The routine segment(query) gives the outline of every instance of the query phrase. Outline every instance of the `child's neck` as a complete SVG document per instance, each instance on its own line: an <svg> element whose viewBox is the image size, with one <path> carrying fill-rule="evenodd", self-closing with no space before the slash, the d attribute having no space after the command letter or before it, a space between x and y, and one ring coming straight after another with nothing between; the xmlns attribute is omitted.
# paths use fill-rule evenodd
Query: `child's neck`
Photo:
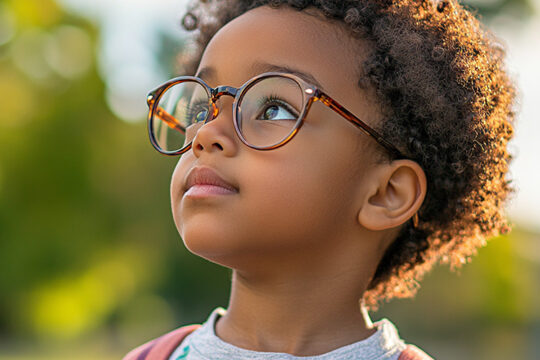
<svg viewBox="0 0 540 360"><path fill-rule="evenodd" d="M308 277L299 275L296 279L290 271L274 272L275 277L263 279L243 276L237 271L233 271L232 289L227 313L216 323L216 334L224 341L242 348L256 351L289 353L298 356L310 356L322 354L369 337L375 330L367 312L361 308L358 301L364 291L367 284L361 284L358 269L342 270L339 275L328 273L322 265L317 274L311 270Z"/></svg>

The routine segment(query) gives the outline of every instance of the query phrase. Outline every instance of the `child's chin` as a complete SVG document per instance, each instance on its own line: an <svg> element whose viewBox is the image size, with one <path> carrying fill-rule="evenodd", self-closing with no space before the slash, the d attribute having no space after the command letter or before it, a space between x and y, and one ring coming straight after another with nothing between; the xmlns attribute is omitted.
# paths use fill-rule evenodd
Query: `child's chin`
<svg viewBox="0 0 540 360"><path fill-rule="evenodd" d="M192 237L187 234L183 239L185 247L193 254L218 265L232 269L247 269L253 266L253 264L258 262L253 253L245 249L239 244L232 241L228 241L222 237L214 238Z"/></svg>
<svg viewBox="0 0 540 360"><path fill-rule="evenodd" d="M196 232L184 231L181 235L185 247L193 254L206 259L212 262L226 266L230 265L225 259L229 257L228 255L234 252L230 245L224 238L217 235L213 235L203 232L204 233Z"/></svg>

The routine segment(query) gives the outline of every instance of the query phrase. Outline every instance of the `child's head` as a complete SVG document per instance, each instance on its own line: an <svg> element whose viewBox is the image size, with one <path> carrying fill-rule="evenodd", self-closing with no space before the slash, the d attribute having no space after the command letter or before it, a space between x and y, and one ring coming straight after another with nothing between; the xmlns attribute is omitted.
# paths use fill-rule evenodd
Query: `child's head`
<svg viewBox="0 0 540 360"><path fill-rule="evenodd" d="M221 96L216 102L219 114L198 130L190 150L180 158L170 186L174 219L188 249L201 256L239 271L261 273L276 265L296 275L302 269L316 277L317 267L348 272L353 265L368 275L363 284L365 303L374 306L380 300L413 295L419 278L437 262L463 263L489 237L509 230L503 211L504 202L513 190L505 178L511 157L506 148L512 134L514 88L503 69L503 51L472 15L452 1L372 1L235 0L195 2L184 19L184 27L196 30L197 50L183 61L186 74L199 75L211 87L225 85L239 88L251 78L266 71L294 71L311 75L310 84L321 86L322 90L375 130L407 157L399 160L389 150L320 102L314 102L296 136L282 147L266 151L251 149L239 140L232 122L232 96ZM232 195L186 198L185 182L191 168L209 166L234 188ZM286 112L286 107L276 105L271 111ZM411 221L416 213L419 222Z"/></svg>

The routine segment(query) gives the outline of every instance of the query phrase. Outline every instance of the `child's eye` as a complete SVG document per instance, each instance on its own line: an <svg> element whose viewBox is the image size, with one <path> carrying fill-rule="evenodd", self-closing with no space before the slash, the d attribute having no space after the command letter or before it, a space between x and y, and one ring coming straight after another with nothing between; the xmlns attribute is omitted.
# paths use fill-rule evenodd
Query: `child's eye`
<svg viewBox="0 0 540 360"><path fill-rule="evenodd" d="M186 110L185 120L188 125L200 122L204 122L208 114L208 104L206 103L198 103L200 104L196 104L189 106Z"/></svg>
<svg viewBox="0 0 540 360"><path fill-rule="evenodd" d="M263 104L261 110L256 118L258 120L290 120L295 121L298 117L295 110L291 106L285 102L273 96L271 96L259 101Z"/></svg>
<svg viewBox="0 0 540 360"><path fill-rule="evenodd" d="M194 117L194 122L200 122L205 120L207 116L209 110L205 109L203 110L198 111Z"/></svg>

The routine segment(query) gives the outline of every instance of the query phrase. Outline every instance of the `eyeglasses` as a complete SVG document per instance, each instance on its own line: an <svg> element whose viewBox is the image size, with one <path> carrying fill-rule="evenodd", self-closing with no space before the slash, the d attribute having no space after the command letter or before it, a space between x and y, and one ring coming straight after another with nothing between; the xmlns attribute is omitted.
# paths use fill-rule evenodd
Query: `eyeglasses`
<svg viewBox="0 0 540 360"><path fill-rule="evenodd" d="M308 83L294 74L275 72L267 72L254 77L238 88L228 86L210 87L201 78L190 76L178 77L168 81L149 93L146 101L149 107L148 126L150 141L156 150L165 155L180 155L189 150L198 131L202 126L216 117L220 112L215 102L223 95L233 96L233 122L236 133L241 141L248 147L258 150L271 150L283 146L297 134L313 102L320 101L356 126L366 134L372 137L397 158L406 158L401 152L373 129L315 86Z"/></svg>

